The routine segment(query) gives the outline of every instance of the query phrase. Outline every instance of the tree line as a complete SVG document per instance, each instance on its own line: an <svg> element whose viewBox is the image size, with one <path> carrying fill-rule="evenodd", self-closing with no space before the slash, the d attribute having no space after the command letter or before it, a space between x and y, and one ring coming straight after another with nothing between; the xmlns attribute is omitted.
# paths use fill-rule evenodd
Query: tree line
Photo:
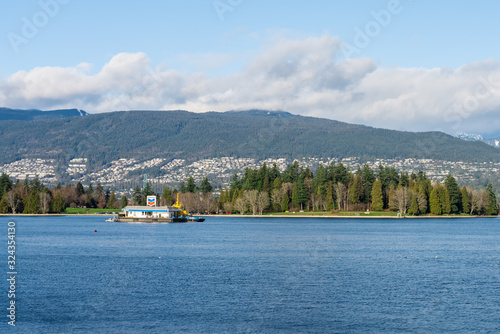
<svg viewBox="0 0 500 334"><path fill-rule="evenodd" d="M222 190L218 202L219 207L223 212L261 214L266 211L279 212L304 210L305 211L398 211L404 214L418 215L431 214L437 215L450 214L498 215L498 204L491 182L485 189L478 191L465 186L460 188L455 178L449 173L443 183L431 182L422 171L415 173L398 173L395 168L380 165L375 171L367 165L361 166L354 172L341 163L327 166L320 165L314 173L308 167L304 168L299 166L297 161L280 173L275 164L271 169L264 164L260 169L246 169L241 178L234 174L230 187Z"/></svg>
<svg viewBox="0 0 500 334"><path fill-rule="evenodd" d="M154 193L149 182L142 188L136 186L130 199L125 195L118 199L114 191L104 189L99 182L94 189L91 183L86 186L79 182L75 185L57 186L51 189L42 184L38 178L31 180L26 179L22 182L18 180L14 183L7 174L3 173L0 177L0 213L44 214L51 213L62 213L68 208L93 208L118 210L128 205L146 205L147 196L156 195L160 205L172 205L176 200L178 190L172 190L166 185L162 195ZM192 212L213 212L217 210L216 199L213 193L213 188L206 177L198 187L191 176L186 185L181 184L180 188L184 193L180 194L182 203Z"/></svg>
<svg viewBox="0 0 500 334"><path fill-rule="evenodd" d="M247 168L240 176L235 172L229 186L220 190L220 196L216 197L212 186L206 177L197 185L191 175L186 182L181 183L178 190L165 186L162 194L155 194L148 182L143 188L136 187L130 199L126 195L118 199L113 191L106 190L98 183L95 190L91 183L85 188L79 181L76 185L58 186L52 189L45 187L38 179L13 182L5 173L0 176L0 213L61 213L68 207L105 208L119 209L129 205L146 205L147 196L156 195L159 205L172 205L177 200L177 193L186 211L194 213L244 213L261 214L265 212L308 211L398 211L403 214L418 215L432 214L436 215L451 214L494 215L498 214L498 203L491 182L485 189L477 190L465 186L459 187L455 178L449 173L443 183L433 182L421 171L414 173L398 173L395 168L380 165L374 170L367 165L359 166L355 172L342 164L319 165L314 174L309 167L302 167L296 161L281 172L275 164L270 168L265 163L259 168Z"/></svg>
<svg viewBox="0 0 500 334"><path fill-rule="evenodd" d="M79 181L75 186L69 185L63 187L59 184L55 187L50 189L42 184L37 177L31 181L26 179L22 182L18 180L14 183L4 172L0 177L0 213L12 213L35 214L62 213L69 207L101 208L114 209L119 209L124 203L128 201L126 197L122 197L121 202L117 200L114 191L106 190L98 183L95 189L90 183L86 189Z"/></svg>

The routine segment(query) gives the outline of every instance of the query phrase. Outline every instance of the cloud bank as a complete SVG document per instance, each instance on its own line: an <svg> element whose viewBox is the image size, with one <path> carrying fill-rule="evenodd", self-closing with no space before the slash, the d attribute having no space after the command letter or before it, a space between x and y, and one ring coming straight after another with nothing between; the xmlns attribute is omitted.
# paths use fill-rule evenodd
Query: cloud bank
<svg viewBox="0 0 500 334"><path fill-rule="evenodd" d="M486 60L467 64L459 68L380 68L373 60L366 58L344 59L342 55L342 41L336 37L326 35L299 40L284 39L256 56L237 73L214 76L198 73L184 73L171 69L155 68L145 53L121 53L116 55L95 74L89 74L92 65L83 63L73 67L40 67L27 71L16 72L0 82L0 105L13 108L78 108L93 112L146 109L183 109L196 112L253 109L285 110L293 113L393 129L415 131L440 130L452 133L464 131L484 133L500 133L500 123L496 112L500 109L500 61Z"/></svg>

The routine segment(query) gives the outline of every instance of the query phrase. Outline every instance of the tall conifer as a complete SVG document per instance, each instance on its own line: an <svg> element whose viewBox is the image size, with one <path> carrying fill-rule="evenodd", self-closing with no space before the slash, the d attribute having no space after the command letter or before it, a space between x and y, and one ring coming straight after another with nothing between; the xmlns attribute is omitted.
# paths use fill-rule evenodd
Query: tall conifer
<svg viewBox="0 0 500 334"><path fill-rule="evenodd" d="M381 181L379 179L375 180L372 187L371 196L372 201L371 208L372 211L382 211L383 209L383 202L382 185Z"/></svg>

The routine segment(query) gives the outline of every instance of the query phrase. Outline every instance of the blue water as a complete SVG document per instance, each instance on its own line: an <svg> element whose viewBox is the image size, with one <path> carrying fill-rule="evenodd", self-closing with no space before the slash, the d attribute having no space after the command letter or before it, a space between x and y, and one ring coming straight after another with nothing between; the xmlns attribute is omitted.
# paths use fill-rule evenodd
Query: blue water
<svg viewBox="0 0 500 334"><path fill-rule="evenodd" d="M106 223L103 217L2 217L0 221L5 265L0 266L7 277L7 221L14 220L17 226L17 326L13 331L3 314L0 332L37 333L409 333L500 333L500 219L446 220L420 220L270 219L208 218L204 223L170 224L140 224ZM0 310L7 314L7 295L2 292Z"/></svg>

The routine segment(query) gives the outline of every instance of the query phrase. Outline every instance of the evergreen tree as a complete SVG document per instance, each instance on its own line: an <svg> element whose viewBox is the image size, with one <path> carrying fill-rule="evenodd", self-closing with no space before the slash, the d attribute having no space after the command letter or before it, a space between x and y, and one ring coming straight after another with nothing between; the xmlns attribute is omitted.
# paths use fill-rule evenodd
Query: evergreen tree
<svg viewBox="0 0 500 334"><path fill-rule="evenodd" d="M448 174L445 180L445 185L448 191L449 195L450 209L451 213L457 214L458 213L462 211L462 205L461 192L455 179L451 174Z"/></svg>
<svg viewBox="0 0 500 334"><path fill-rule="evenodd" d="M0 213L4 214L9 213L9 205L6 198L7 197L7 193L5 191L4 193L0 200Z"/></svg>
<svg viewBox="0 0 500 334"><path fill-rule="evenodd" d="M417 201L419 210L419 214L424 214L428 212L429 204L425 191L421 188L419 187L416 196L415 194Z"/></svg>
<svg viewBox="0 0 500 334"><path fill-rule="evenodd" d="M468 195L467 190L465 186L463 186L461 190L462 206L462 212L467 214L470 210L470 200Z"/></svg>
<svg viewBox="0 0 500 334"><path fill-rule="evenodd" d="M40 181L38 177L36 177L30 182L29 187L30 191L35 190L33 191L40 192L43 190L43 186Z"/></svg>
<svg viewBox="0 0 500 334"><path fill-rule="evenodd" d="M280 189L282 185L282 182L280 177L279 176L275 178L273 182L272 189Z"/></svg>
<svg viewBox="0 0 500 334"><path fill-rule="evenodd" d="M111 193L110 189L108 188L105 192L104 199L105 197L106 204L108 203L110 199Z"/></svg>
<svg viewBox="0 0 500 334"><path fill-rule="evenodd" d="M150 196L156 194L153 191L151 186L149 182L147 182L143 190L142 195L145 197Z"/></svg>
<svg viewBox="0 0 500 334"><path fill-rule="evenodd" d="M371 196L372 202L371 207L372 211L382 211L383 209L383 202L382 185L381 181L379 179L375 180L372 187Z"/></svg>
<svg viewBox="0 0 500 334"><path fill-rule="evenodd" d="M238 190L234 190L232 194L231 201L231 210L232 212L235 208L236 200L237 200L239 191Z"/></svg>
<svg viewBox="0 0 500 334"><path fill-rule="evenodd" d="M292 190L292 202L294 205L298 205L299 204L298 200L297 187L297 183L294 183Z"/></svg>
<svg viewBox="0 0 500 334"><path fill-rule="evenodd" d="M133 196L134 202L138 205L145 205L145 199L143 202L143 195L141 189L138 187L137 186L134 190Z"/></svg>
<svg viewBox="0 0 500 334"><path fill-rule="evenodd" d="M439 194L438 187L437 185L436 187L434 187L432 191L431 190L429 205L430 203L430 212L433 214L437 215L441 215L442 213L442 207Z"/></svg>
<svg viewBox="0 0 500 334"><path fill-rule="evenodd" d="M194 180L192 176L189 176L186 187L186 192L188 192L192 193L196 192L197 188Z"/></svg>
<svg viewBox="0 0 500 334"><path fill-rule="evenodd" d="M273 167L269 170L269 178L271 182L275 182L273 181L277 178L280 178L280 172L276 164L277 163L273 163ZM278 188L272 188L275 189L280 189ZM281 188L281 183L280 186Z"/></svg>
<svg viewBox="0 0 500 334"><path fill-rule="evenodd" d="M304 180L305 179L312 179L314 175L313 174L310 169L308 165L304 170L301 166L301 171L299 175L299 179L300 178Z"/></svg>
<svg viewBox="0 0 500 334"><path fill-rule="evenodd" d="M86 193L86 194L92 196L94 191L93 188L92 184L90 182Z"/></svg>
<svg viewBox="0 0 500 334"><path fill-rule="evenodd" d="M488 183L486 190L488 194L489 202L490 203L486 203L486 214L491 215L497 215L498 213L498 209L497 205L498 205L495 193L494 194L493 188L491 183Z"/></svg>
<svg viewBox="0 0 500 334"><path fill-rule="evenodd" d="M417 181L423 181L427 180L427 178L425 174L422 170L419 170L418 174L417 175Z"/></svg>
<svg viewBox="0 0 500 334"><path fill-rule="evenodd" d="M39 197L37 190L32 190L29 195L27 199L25 207L23 213L28 214L41 214Z"/></svg>
<svg viewBox="0 0 500 334"><path fill-rule="evenodd" d="M268 185L267 183L268 188L266 191L270 190L269 189L269 174L267 166L268 165L264 162L263 164L258 171L257 176L256 174L257 180L257 185L255 189L262 191L264 190L264 184L266 177L268 180L267 179Z"/></svg>
<svg viewBox="0 0 500 334"><path fill-rule="evenodd" d="M333 163L331 167L331 172L332 176L331 178L335 184L339 183L338 182L342 183L346 186L349 182L351 177L350 173L349 168L347 168L340 162L336 167Z"/></svg>
<svg viewBox="0 0 500 334"><path fill-rule="evenodd" d="M121 208L125 208L128 204L128 200L127 196L123 195L125 196L122 196L120 203Z"/></svg>
<svg viewBox="0 0 500 334"><path fill-rule="evenodd" d="M264 180L262 184L262 191L269 193L269 192L271 189L269 176L267 173L264 177Z"/></svg>
<svg viewBox="0 0 500 334"><path fill-rule="evenodd" d="M282 179L284 183L292 183L296 182L299 176L299 165L298 161L294 161L292 165L288 165L282 175Z"/></svg>
<svg viewBox="0 0 500 334"><path fill-rule="evenodd" d="M326 187L327 187L326 192L327 210L331 211L332 210L334 209L334 205L333 190L333 186L330 182Z"/></svg>
<svg viewBox="0 0 500 334"><path fill-rule="evenodd" d="M374 172L366 163L361 170L361 175L364 192L364 197L361 201L367 203L371 202L371 193L373 186L374 181L375 183L376 177Z"/></svg>
<svg viewBox="0 0 500 334"><path fill-rule="evenodd" d="M186 185L184 181L181 181L179 189L179 193L184 193L188 192L187 189Z"/></svg>
<svg viewBox="0 0 500 334"><path fill-rule="evenodd" d="M96 202L99 203L104 197L104 191L102 186L99 181L98 183L95 190L93 191L93 195L92 195Z"/></svg>
<svg viewBox="0 0 500 334"><path fill-rule="evenodd" d="M218 203L220 204L218 205L223 205L226 201L227 203L227 198L226 191L225 189L221 189L220 191Z"/></svg>
<svg viewBox="0 0 500 334"><path fill-rule="evenodd" d="M309 197L307 191L307 189L304 182L304 179L301 177L300 176L296 184L296 200L295 204L300 205L301 209L302 209L304 204L308 201Z"/></svg>
<svg viewBox="0 0 500 334"><path fill-rule="evenodd" d="M111 209L116 209L117 207L117 201L116 196L114 192L115 191L112 191L109 197L108 201L106 205L106 208Z"/></svg>
<svg viewBox="0 0 500 334"><path fill-rule="evenodd" d="M281 208L282 212L288 211L289 209L289 198L287 193L285 193L282 200L281 204Z"/></svg>
<svg viewBox="0 0 500 334"><path fill-rule="evenodd" d="M408 210L408 213L414 215L418 215L419 213L419 209L417 199L418 198L414 195L412 195L410 201L410 206Z"/></svg>
<svg viewBox="0 0 500 334"><path fill-rule="evenodd" d="M81 182L78 182L76 185L75 189L76 191L76 195L79 197L85 193L84 187L83 186Z"/></svg>
<svg viewBox="0 0 500 334"><path fill-rule="evenodd" d="M379 178L382 183L382 189L385 190L389 189L392 184L394 188L398 186L400 182L399 177L399 175L396 169L392 167L385 167L381 165L379 165L377 174L377 178Z"/></svg>
<svg viewBox="0 0 500 334"><path fill-rule="evenodd" d="M2 198L4 194L11 190L13 186L13 182L10 179L6 173L2 173L2 174L0 177L0 198Z"/></svg>
<svg viewBox="0 0 500 334"><path fill-rule="evenodd" d="M66 204L60 191L57 191L55 194L53 199L51 203L51 212L58 213L64 212L66 209Z"/></svg>
<svg viewBox="0 0 500 334"><path fill-rule="evenodd" d="M353 204L359 204L364 196L364 191L363 186L362 179L360 174L357 174L354 178L352 183L350 186L349 190L350 202Z"/></svg>
<svg viewBox="0 0 500 334"><path fill-rule="evenodd" d="M241 187L241 183L239 179L238 180L238 176L237 172L235 172L232 178L231 184L230 188L234 191L235 190L239 190Z"/></svg>
<svg viewBox="0 0 500 334"><path fill-rule="evenodd" d="M322 204L324 200L322 193L321 186L318 186L317 189L315 196L314 195L315 202L313 206L313 211L321 210L322 208Z"/></svg>
<svg viewBox="0 0 500 334"><path fill-rule="evenodd" d="M425 196L425 200L427 204L430 202L430 194L433 188L431 183L429 179L426 178L424 173L420 170L417 176L417 182L419 190L419 193L424 195ZM427 209L426 212L421 212L424 213L430 212L430 205L427 205Z"/></svg>
<svg viewBox="0 0 500 334"><path fill-rule="evenodd" d="M208 179L208 178L204 177L200 185L200 190L203 194L210 193L213 191L213 188Z"/></svg>
<svg viewBox="0 0 500 334"><path fill-rule="evenodd" d="M403 187L408 187L409 185L409 181L410 179L407 173L405 173L401 172L399 180L399 185Z"/></svg>
<svg viewBox="0 0 500 334"><path fill-rule="evenodd" d="M451 211L451 204L450 199L449 192L447 188L443 186L440 186L440 199L442 206L442 213L445 214L449 214Z"/></svg>
<svg viewBox="0 0 500 334"><path fill-rule="evenodd" d="M91 183L90 183L86 192L85 204L87 208L92 208L95 206L95 202L93 197L93 193L94 191Z"/></svg>
<svg viewBox="0 0 500 334"><path fill-rule="evenodd" d="M314 173L313 182L313 188L316 189L321 188L322 195L325 196L326 190L326 185L328 184L329 178L328 169L324 167L324 166L320 164L317 168L315 175Z"/></svg>
<svg viewBox="0 0 500 334"><path fill-rule="evenodd" d="M243 176L241 180L242 188L246 190L258 190L259 188L259 182L258 171L254 169L250 168L246 168L244 172Z"/></svg>

